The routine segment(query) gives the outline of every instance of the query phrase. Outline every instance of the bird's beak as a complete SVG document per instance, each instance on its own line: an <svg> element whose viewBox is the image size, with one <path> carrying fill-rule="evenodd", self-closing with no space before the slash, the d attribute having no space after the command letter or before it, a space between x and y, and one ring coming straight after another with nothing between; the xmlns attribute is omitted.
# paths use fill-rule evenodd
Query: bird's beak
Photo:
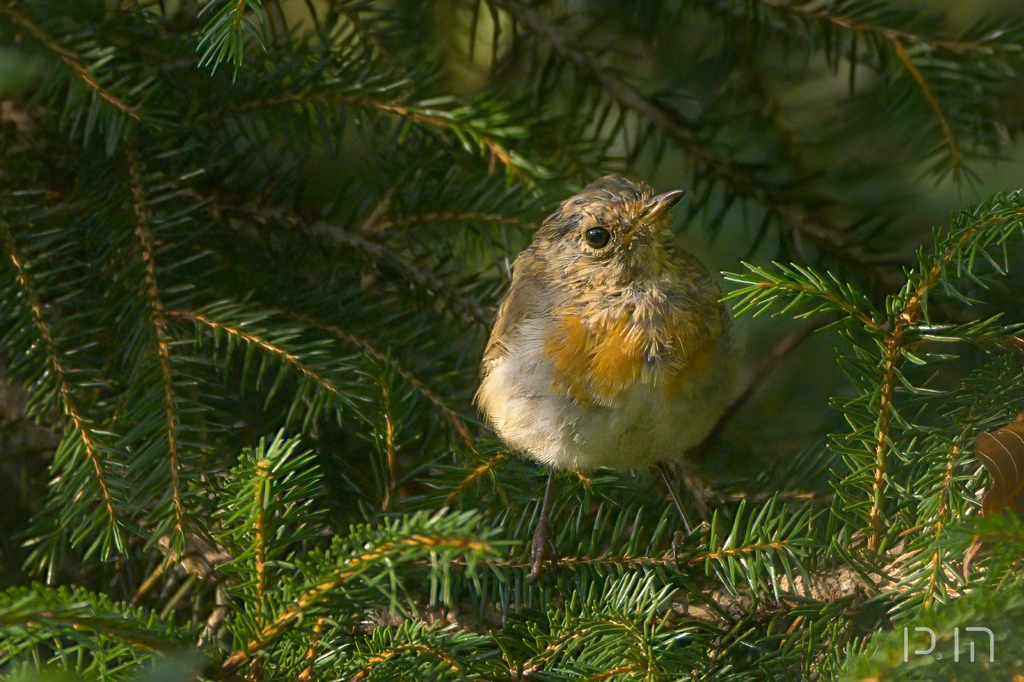
<svg viewBox="0 0 1024 682"><path fill-rule="evenodd" d="M625 237L625 243L629 243L637 233L641 233L650 235L661 229L664 224L660 219L686 194L683 190L675 190L655 196L648 202L646 212L633 228Z"/></svg>
<svg viewBox="0 0 1024 682"><path fill-rule="evenodd" d="M679 202L686 192L682 190L674 190L653 197L648 204L647 218L653 218L662 214L670 209Z"/></svg>

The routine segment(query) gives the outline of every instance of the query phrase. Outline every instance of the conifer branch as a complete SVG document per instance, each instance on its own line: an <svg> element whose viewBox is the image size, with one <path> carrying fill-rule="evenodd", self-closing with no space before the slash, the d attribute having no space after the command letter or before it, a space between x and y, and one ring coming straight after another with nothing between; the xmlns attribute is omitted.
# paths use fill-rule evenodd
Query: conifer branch
<svg viewBox="0 0 1024 682"><path fill-rule="evenodd" d="M841 313L870 330L877 332L883 331L883 326L874 319L875 312L868 301L862 297L857 297L852 289L845 287L830 273L823 275L811 268L792 264L773 263L778 273L745 262L741 263L755 276L725 272L726 280L748 285L727 293L725 300L738 300L733 309L738 315L752 310L756 316L768 310L786 294L792 299L777 314L782 314L800 306L807 300L814 301L807 312L801 312L799 316L804 317L820 313Z"/></svg>
<svg viewBox="0 0 1024 682"><path fill-rule="evenodd" d="M507 457L507 453L499 453L487 459L483 464L476 467L471 473L452 489L445 499L445 504L450 504L454 501L479 478L494 470L504 462Z"/></svg>
<svg viewBox="0 0 1024 682"><path fill-rule="evenodd" d="M438 131L452 133L467 148L473 143L488 156L491 171L498 162L509 170L527 179L533 176L545 176L549 174L548 170L531 162L502 141L502 138L516 138L525 136L525 131L503 120L492 123L488 121L474 118L477 114L470 107L458 105L455 101L448 98L420 104L386 101L363 94L320 92L314 91L246 101L238 105L234 110L241 113L292 106L349 107L386 113Z"/></svg>
<svg viewBox="0 0 1024 682"><path fill-rule="evenodd" d="M306 653L305 659L307 663L307 667L298 675L298 682L310 682L313 678L318 647L323 630L325 618L321 615L317 620L313 630L313 635L311 643Z"/></svg>
<svg viewBox="0 0 1024 682"><path fill-rule="evenodd" d="M121 535L122 520L111 491L111 487L107 480L103 458L96 444L87 421L76 402L68 376L68 372L61 360L63 354L58 350L53 333L44 315L41 303L24 262L17 252L10 226L0 219L0 229L9 260L13 267L16 280L23 292L33 322L45 348L48 363L57 381L63 410L81 441L94 473L108 521L108 527L112 533L118 551L124 550Z"/></svg>
<svg viewBox="0 0 1024 682"><path fill-rule="evenodd" d="M404 379L419 393L438 409L471 451L477 453L474 441L463 421L463 416L451 407L434 391L429 388L417 377L391 357L372 346L368 341L337 326L325 323L305 315L289 315L294 319L311 327L326 331L348 345L356 348L372 357L383 366L391 368Z"/></svg>
<svg viewBox="0 0 1024 682"><path fill-rule="evenodd" d="M831 25L845 31L878 37L893 43L898 42L905 44L919 44L957 53L967 52L984 47L990 49L989 45L980 41L966 41L938 38L865 21L853 17L833 14L828 11L827 4L782 2L775 0L756 0L756 3L780 15L787 15ZM735 7L739 4L734 0L718 0L718 2Z"/></svg>
<svg viewBox="0 0 1024 682"><path fill-rule="evenodd" d="M263 47L264 45L263 32L267 19L261 0L210 0L199 12L200 17L212 10L213 15L205 27L196 48L204 51L197 65L201 68L208 66L213 74L222 62L229 60L234 64L236 76L244 61L246 43L246 34L254 35Z"/></svg>
<svg viewBox="0 0 1024 682"><path fill-rule="evenodd" d="M367 679L373 672L376 667L387 662L391 659L411 651L426 654L448 665L451 670L461 674L462 668L456 660L435 647L420 643L406 643L395 647L387 651L378 653L370 659L369 663L350 678L352 682L356 682Z"/></svg>
<svg viewBox="0 0 1024 682"><path fill-rule="evenodd" d="M216 320L207 315L187 310L173 310L166 313L169 318L186 320L214 331L225 334L248 345L256 347L297 370L301 374L312 381L318 386L335 396L344 400L344 394L335 384L302 361L300 357L254 334L248 333L237 327Z"/></svg>
<svg viewBox="0 0 1024 682"><path fill-rule="evenodd" d="M84 83L100 98L131 118L136 121L142 121L142 116L138 111L101 86L80 57L63 46L28 17L17 10L14 5L8 3L0 6L0 10L7 14L15 24L21 26L61 59L77 76Z"/></svg>
<svg viewBox="0 0 1024 682"><path fill-rule="evenodd" d="M325 222L318 222L309 227L310 231L326 235L371 257L374 261L383 265L392 265L408 276L411 281L428 292L446 300L462 315L467 322L473 322L483 327L490 326L490 316L486 314L479 302L462 294L432 273L419 267L406 257L379 243Z"/></svg>
<svg viewBox="0 0 1024 682"><path fill-rule="evenodd" d="M145 636L131 630L122 619L106 618L53 609L21 614L8 614L0 615L0 627L6 630L25 627L39 630L44 627L60 630L67 630L112 638L154 652L168 655L181 654L181 648L155 636ZM8 655L5 650L4 657Z"/></svg>
<svg viewBox="0 0 1024 682"><path fill-rule="evenodd" d="M390 393L386 380L382 376L380 384L383 400L382 409L385 427L386 470L385 495L382 504L382 510L389 511L394 497L398 490L398 481L399 477L397 466L395 436Z"/></svg>
<svg viewBox="0 0 1024 682"><path fill-rule="evenodd" d="M941 482L939 505L935 512L932 525L933 535L933 544L929 570L929 577L925 592L925 606L930 606L934 600L940 585L939 577L944 569L944 560L947 550L942 544L943 536L947 526L952 520L951 499L955 474L961 452L962 444L958 441L950 449L947 459L947 464ZM966 432L962 432L962 437L966 437Z"/></svg>
<svg viewBox="0 0 1024 682"><path fill-rule="evenodd" d="M893 38L891 42L894 53L910 75L917 84L928 103L940 125L955 175L964 169L964 162L957 139L947 116L928 82L907 52L903 44L899 38Z"/></svg>
<svg viewBox="0 0 1024 682"><path fill-rule="evenodd" d="M135 230L141 259L144 266L144 289L152 322L156 354L163 385L164 417L166 424L171 487L175 522L175 530L182 542L188 530L180 474L180 459L177 436L178 420L171 364L170 339L167 329L168 324L157 278L154 250L154 238L149 225L150 214L142 184L136 150L132 149L127 153L127 160L136 225Z"/></svg>
<svg viewBox="0 0 1024 682"><path fill-rule="evenodd" d="M695 567L704 565L710 561L722 561L732 559L742 559L748 556L791 549L796 544L788 539L747 544L737 547L727 547L717 550L697 553L692 556L678 557L669 552L658 556L642 554L634 555L627 554L587 555L559 556L558 567L570 570L590 567L621 568L629 569L688 566ZM513 560L502 562L494 562L495 567L516 571L529 570L532 562Z"/></svg>
<svg viewBox="0 0 1024 682"><path fill-rule="evenodd" d="M419 214L413 214L381 220L375 224L376 231L383 231L395 227L402 227L432 223L487 223L505 225L527 229L534 229L538 223L513 216L498 213L461 212L456 211L441 211Z"/></svg>
<svg viewBox="0 0 1024 682"><path fill-rule="evenodd" d="M829 62L838 70L840 56L850 60L851 89L856 63L864 63L877 71L884 71L890 53L907 73L933 113L955 177L967 170L961 144L953 127L954 118L940 100L937 89L942 83L939 77L933 83L923 74L914 56L920 54L926 60L934 56L944 60L974 60L978 63L996 58L1005 66L1020 59L1019 31L1020 23L989 31L981 38L960 40L919 33L899 25L911 26L920 13L912 9L904 10L882 4L838 2L834 3L780 2L776 0L718 0L712 4L722 13L746 18L756 24L764 19L773 19L774 28L781 34L794 33L821 45ZM949 68L954 78L963 78L964 68L959 65ZM858 38L865 47L858 51Z"/></svg>
<svg viewBox="0 0 1024 682"><path fill-rule="evenodd" d="M769 214L775 216L785 225L812 240L817 246L835 257L861 266L879 262L879 256L848 240L842 227L812 215L802 206L786 201L736 165L722 159L700 139L697 128L674 109L642 93L632 84L603 66L595 56L580 49L578 43L563 35L551 24L544 21L535 9L517 0L490 0L493 5L509 13L531 33L547 44L555 53L600 84L612 99L624 108L635 112L653 124L691 158L702 172L723 181L738 196L761 204Z"/></svg>
<svg viewBox="0 0 1024 682"><path fill-rule="evenodd" d="M266 579L267 557L267 544L265 514L267 502L264 498L271 475L270 464L267 460L260 460L256 467L257 477L254 485L255 497L254 506L255 516L253 528L255 543L256 593L259 611L263 611L267 583Z"/></svg>
<svg viewBox="0 0 1024 682"><path fill-rule="evenodd" d="M934 256L930 265L917 279L892 322L892 329L886 334L881 362L881 377L878 393L878 411L874 434L875 465L872 484L868 547L878 551L885 530L884 515L887 461L891 445L889 433L893 415L893 401L898 369L903 359L908 332L918 323L924 312L923 304L929 293L941 280L948 267L962 255L977 239L982 238L992 229L1004 226L1007 234L1012 230L1024 231L1024 209L1020 206L1018 197L1015 206L1012 202L1008 210L973 222L957 231L953 238L942 244L939 253Z"/></svg>
<svg viewBox="0 0 1024 682"><path fill-rule="evenodd" d="M334 591L383 559L389 557L401 557L415 550L441 551L446 549L478 554L490 553L490 545L485 542L469 540L459 537L430 537L421 533L391 542L386 542L365 553L344 559L340 566L332 570L331 574L303 594L260 631L259 636L227 656L214 678L223 679L255 653L272 645L298 620L313 608L327 600Z"/></svg>
<svg viewBox="0 0 1024 682"><path fill-rule="evenodd" d="M896 369L902 353L903 329L899 326L884 342L884 353L882 359L882 374L878 397L878 413L874 430L875 444L874 452L875 462L871 493L871 506L869 512L870 533L868 539L868 548L873 551L879 551L885 528L883 517L885 500L886 474L890 444L890 430L892 418L892 404L896 381Z"/></svg>
<svg viewBox="0 0 1024 682"><path fill-rule="evenodd" d="M408 258L385 245L344 228L322 221L311 224L292 213L282 210L263 207L255 208L238 206L232 207L243 219L261 225L281 223L292 229L308 233L323 235L365 254L380 267L395 269L416 286L441 299L445 300L466 323L489 327L492 319L484 310L479 301L464 295L433 273L418 266Z"/></svg>

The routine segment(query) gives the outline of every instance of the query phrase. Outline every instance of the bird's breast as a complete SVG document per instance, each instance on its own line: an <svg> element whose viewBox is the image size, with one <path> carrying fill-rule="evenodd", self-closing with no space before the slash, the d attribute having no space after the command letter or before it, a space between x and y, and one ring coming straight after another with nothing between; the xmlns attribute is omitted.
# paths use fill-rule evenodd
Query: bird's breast
<svg viewBox="0 0 1024 682"><path fill-rule="evenodd" d="M681 329L669 319L657 324L639 322L629 315L608 316L589 321L577 313L564 312L554 316L544 340L543 353L551 363L554 378L551 389L557 393L569 396L578 403L611 405L638 383L648 384L663 391L668 399L685 390L691 381L702 373L712 361L714 339L687 338L686 329Z"/></svg>

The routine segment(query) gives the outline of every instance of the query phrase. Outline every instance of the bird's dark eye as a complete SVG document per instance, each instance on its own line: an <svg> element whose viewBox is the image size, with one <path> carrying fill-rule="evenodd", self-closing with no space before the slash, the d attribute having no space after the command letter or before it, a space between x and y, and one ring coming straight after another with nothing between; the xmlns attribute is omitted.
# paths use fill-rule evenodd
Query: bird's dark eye
<svg viewBox="0 0 1024 682"><path fill-rule="evenodd" d="M588 244L595 249L602 249L609 243L611 234L607 229L600 227L593 227L586 230L585 237Z"/></svg>

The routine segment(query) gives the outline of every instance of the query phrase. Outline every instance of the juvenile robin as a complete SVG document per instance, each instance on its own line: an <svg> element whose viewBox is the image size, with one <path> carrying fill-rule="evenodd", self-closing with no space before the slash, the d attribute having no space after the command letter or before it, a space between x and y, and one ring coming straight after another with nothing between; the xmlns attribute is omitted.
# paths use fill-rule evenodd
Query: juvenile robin
<svg viewBox="0 0 1024 682"><path fill-rule="evenodd" d="M655 195L650 187L612 174L597 181L566 201L542 224L531 244L513 264L511 285L502 302L481 365L482 381L475 400L507 446L547 466L551 469L533 544L533 579L539 574L550 545L547 518L555 469L586 471L602 466L631 469L684 460L684 455L710 432L731 396L733 360L729 318L714 279L696 257L676 244L668 226L670 209L683 196L681 190Z"/></svg>

